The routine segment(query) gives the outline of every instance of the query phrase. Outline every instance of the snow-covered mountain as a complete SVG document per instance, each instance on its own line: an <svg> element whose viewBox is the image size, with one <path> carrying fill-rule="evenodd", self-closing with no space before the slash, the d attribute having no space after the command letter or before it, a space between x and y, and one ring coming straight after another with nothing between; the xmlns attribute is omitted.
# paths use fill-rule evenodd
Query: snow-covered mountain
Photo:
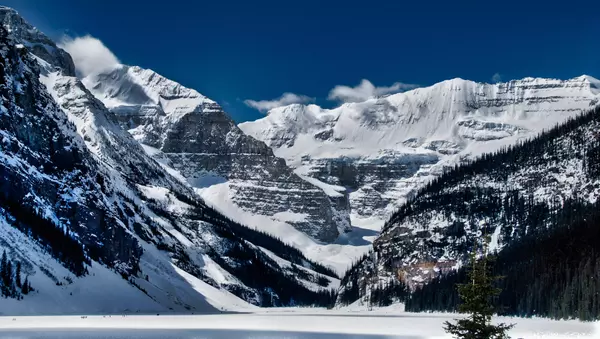
<svg viewBox="0 0 600 339"><path fill-rule="evenodd" d="M526 241L533 254L545 240L550 251L561 246L560 241L569 241L568 233L577 233L591 214L597 216L600 191L600 105L524 143L501 150L449 171L428 185L395 212L387 222L379 238L375 240L373 251L349 271L343 279L339 303L349 303L370 294L375 289L401 282L413 291L439 277L460 268L467 259L470 251L477 251L479 240L484 236L490 236L490 250L504 252L507 247ZM561 292L569 287L552 285L553 274L569 276L563 268L551 267L552 261L549 257L546 266L538 264L536 268L545 275L545 283ZM526 247L515 254L522 263L533 262ZM573 271L595 281L594 276L575 266ZM510 266L502 268L514 280L519 280ZM584 260L595 261L594 253L587 253ZM539 293L539 285L531 284L532 293ZM553 238L547 234L559 234L563 236ZM444 296L436 295L435 300L443 300ZM561 249L552 254L561 257ZM428 292L436 293L434 285ZM509 289L508 294L518 292ZM571 248L564 251L578 251Z"/></svg>
<svg viewBox="0 0 600 339"><path fill-rule="evenodd" d="M184 177L209 202L216 206L227 205L255 215L261 215L290 224L299 230L320 241L331 242L349 228L348 210L344 199L331 198L319 187L293 173L284 160L274 156L272 150L262 142L244 134L218 104L195 91L163 77L155 72L135 66L120 65L99 74L92 74L83 79L85 86L112 111L120 122L151 154ZM215 196L223 197L216 200L210 198Z"/></svg>
<svg viewBox="0 0 600 339"><path fill-rule="evenodd" d="M324 109L316 105L293 105L272 109L263 119L238 125L243 131L273 147L275 155L284 158L297 174L343 188L338 192L349 195L352 223L378 229L397 206L401 204L427 182L443 173L444 168L531 137L592 107L600 99L600 81L587 75L567 80L531 78L495 84L478 83L461 79L453 79L424 88L355 103L348 103L333 109Z"/></svg>
<svg viewBox="0 0 600 339"><path fill-rule="evenodd" d="M74 67L70 56L9 8L0 7L0 93L0 141L0 246L12 260L20 262L34 289L22 300L14 299L1 303L0 312L16 313L139 312L174 311L208 312L217 308L246 307L257 305L316 304L332 298L327 290L339 282L329 270L309 261L297 250L266 234L254 231L232 221L205 204L185 180L147 155L142 146L119 125L119 120L74 76Z"/></svg>
<svg viewBox="0 0 600 339"><path fill-rule="evenodd" d="M70 56L11 9L0 6L0 250L6 249L10 260L20 261L35 290L22 300L10 299L0 305L0 312L35 313L210 311L220 308L329 303L333 297L329 290L340 285L331 268L339 273L370 247L370 242L392 211L409 199L430 198L416 195L420 188L456 164L525 140L596 105L600 97L600 81L587 76L564 80L530 78L492 85L456 79L408 92L327 109L312 105L294 105L273 109L265 118L237 126L216 102L153 71L135 66L120 65L78 79ZM460 252L448 244L441 253L436 241L446 235L441 229L466 217L427 210L415 217L396 214L375 245L376 253L386 260L381 268L365 259L350 276L365 287L367 279L387 280L395 273L389 269L425 260L428 264L449 252L457 262ZM586 194L596 195L598 184L581 175L587 153L573 147L568 136L558 167L528 169L538 181L552 182L527 197L569 197L566 193L584 184ZM510 187L520 190L533 187L520 181L525 174L511 174ZM420 266L407 269L409 279L424 275ZM342 291L354 290L359 284L346 277ZM476 181L503 185L485 176ZM497 234L495 245L501 247L504 239ZM405 252L396 243L407 243ZM586 129L585 138L595 136ZM552 176L558 172L564 180Z"/></svg>

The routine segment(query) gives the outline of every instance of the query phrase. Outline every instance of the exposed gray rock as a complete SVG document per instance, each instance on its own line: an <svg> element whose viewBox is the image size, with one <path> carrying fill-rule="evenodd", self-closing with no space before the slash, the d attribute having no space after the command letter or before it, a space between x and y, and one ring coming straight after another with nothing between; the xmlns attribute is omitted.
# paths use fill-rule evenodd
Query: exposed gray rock
<svg viewBox="0 0 600 339"><path fill-rule="evenodd" d="M26 48L17 46L13 36L9 36L6 30L0 25L0 38L2 42L2 52L0 65L2 108L0 115L0 131L2 138L0 169L2 177L0 181L4 211L10 215L20 213L10 206L11 202L18 202L20 210L42 211L41 215L51 221L56 227L78 235L77 239L89 252L92 259L101 261L125 274L137 273L141 249L136 239L127 230L122 228L106 196L108 188L102 184L105 177L85 147L83 141L67 118L39 81L39 67ZM77 272L82 273L83 267L80 263L65 263ZM46 234L49 246L57 246L51 241L61 241ZM32 225L24 225L20 228L26 230Z"/></svg>
<svg viewBox="0 0 600 339"><path fill-rule="evenodd" d="M413 177L427 165L435 164L439 159L435 153L414 155L396 154L392 153L375 159L369 158L350 158L346 157L323 159L316 159L310 162L310 168L309 175L329 184L342 186L347 188L352 212L364 216L371 216L384 215L389 207L395 203L396 194L389 194L406 188L402 180Z"/></svg>

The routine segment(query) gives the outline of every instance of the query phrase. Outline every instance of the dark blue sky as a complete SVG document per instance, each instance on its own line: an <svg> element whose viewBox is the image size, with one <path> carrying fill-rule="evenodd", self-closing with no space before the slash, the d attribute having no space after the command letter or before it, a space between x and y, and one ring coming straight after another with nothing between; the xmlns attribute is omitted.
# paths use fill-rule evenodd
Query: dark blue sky
<svg viewBox="0 0 600 339"><path fill-rule="evenodd" d="M568 78L584 74L600 77L600 1L530 1L526 0L482 1L447 0L443 1L352 1L229 1L223 0L203 1L51 0L3 0L3 4L16 8L28 20L53 38L59 38L65 33L74 36L89 34L103 41L123 63L150 68L220 102L236 121L256 119L262 114L244 105L244 99L273 99L287 91L316 98L317 103L329 106L335 104L327 101L328 92L336 85L357 85L363 77L378 86L388 86L396 82L426 85L454 77L489 82L495 73L500 73L505 80L530 76Z"/></svg>

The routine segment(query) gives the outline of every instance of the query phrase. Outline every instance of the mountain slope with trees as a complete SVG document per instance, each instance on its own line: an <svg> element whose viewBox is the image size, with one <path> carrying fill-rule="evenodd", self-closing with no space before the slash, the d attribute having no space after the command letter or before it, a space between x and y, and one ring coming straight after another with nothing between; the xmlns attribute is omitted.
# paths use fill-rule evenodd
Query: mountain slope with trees
<svg viewBox="0 0 600 339"><path fill-rule="evenodd" d="M501 314L520 316L541 316L559 319L576 318L584 320L600 320L600 280L598 276L600 269L600 202L596 204L573 206L575 213L564 214L553 228L547 232L529 235L502 250L491 264L495 273L503 277L497 285L502 291L497 302ZM465 281L464 267L459 271L437 278L405 299L407 311L454 311L457 307L456 283Z"/></svg>
<svg viewBox="0 0 600 339"><path fill-rule="evenodd" d="M491 235L491 249L500 253L498 265L504 265L501 274L509 276L505 284L513 283L521 269L537 273L546 272L547 277L534 279L539 288L523 292L525 287L507 285L505 293L514 293L509 308L513 314L558 316L551 306L535 307L540 300L531 294L561 288L563 283L586 286L588 292L568 295L576 296L577 300L564 301L572 305L560 308L564 311L560 316L589 317L577 314L575 304L583 301L582 296L592 292L590 282L572 281L573 277L597 279L594 275L585 275L594 265L595 249L583 241L586 237L570 239L565 230L576 229L580 232L593 232L577 226L582 222L581 217L597 210L600 193L600 108L597 107L530 140L450 169L433 181L397 210L386 224L381 235L374 243L374 251L357 263L343 278L338 303L345 303L368 296L375 286L404 285L416 295L420 293L431 300L407 302L407 308L416 310L446 309L457 304L456 293L445 293L439 280L444 280L445 291L453 290L452 284L465 278L454 272L462 266L478 238ZM565 256L539 256L551 242L562 238L554 232L563 232L562 240ZM561 268L550 268L549 262L534 262L542 257L556 259ZM586 248L585 256L579 258L569 246ZM526 264L508 258L517 253L533 263ZM528 254L524 246L536 247L536 252ZM398 293L397 297L405 301L407 293ZM577 264L567 269L565 265L571 260ZM566 275L559 279L558 274Z"/></svg>

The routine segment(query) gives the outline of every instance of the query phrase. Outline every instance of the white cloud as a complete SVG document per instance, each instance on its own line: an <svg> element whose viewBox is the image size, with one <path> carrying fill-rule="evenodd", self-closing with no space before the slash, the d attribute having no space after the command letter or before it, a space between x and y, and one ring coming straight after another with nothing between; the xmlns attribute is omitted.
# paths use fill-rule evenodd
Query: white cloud
<svg viewBox="0 0 600 339"><path fill-rule="evenodd" d="M80 76L84 77L92 73L100 72L111 68L120 63L115 55L99 40L87 34L86 36L73 38L69 37L64 37L58 46L69 53L72 57L77 71Z"/></svg>
<svg viewBox="0 0 600 339"><path fill-rule="evenodd" d="M314 102L315 99L304 95L300 95L292 93L284 93L278 98L271 100L262 100L258 101L252 100L244 100L244 103L248 106L256 109L262 112L266 112L274 108L280 107L292 104L305 104L309 103Z"/></svg>
<svg viewBox="0 0 600 339"><path fill-rule="evenodd" d="M360 84L354 87L339 85L334 87L330 92L328 98L330 100L345 102L358 102L366 100L373 97L396 93L412 89L418 87L417 85L397 82L390 86L377 87L372 84L369 80L363 79Z"/></svg>
<svg viewBox="0 0 600 339"><path fill-rule="evenodd" d="M492 82L497 83L502 81L502 77L500 73L495 73L492 77L492 79L491 77Z"/></svg>

